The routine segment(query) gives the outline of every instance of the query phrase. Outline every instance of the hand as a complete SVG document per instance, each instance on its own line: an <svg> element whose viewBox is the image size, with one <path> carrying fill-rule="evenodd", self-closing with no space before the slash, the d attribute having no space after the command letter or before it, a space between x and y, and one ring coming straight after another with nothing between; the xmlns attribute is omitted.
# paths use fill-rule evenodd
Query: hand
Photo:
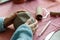
<svg viewBox="0 0 60 40"><path fill-rule="evenodd" d="M7 26L11 25L16 17L17 15L18 14L14 13L10 15L5 18L4 23L5 28L7 28Z"/></svg>
<svg viewBox="0 0 60 40"><path fill-rule="evenodd" d="M28 21L27 19L26 25L27 23L32 30L34 34L35 30L36 32L37 27L36 27L38 22L37 21L36 19L35 22L31 24L30 23L32 22L30 18Z"/></svg>

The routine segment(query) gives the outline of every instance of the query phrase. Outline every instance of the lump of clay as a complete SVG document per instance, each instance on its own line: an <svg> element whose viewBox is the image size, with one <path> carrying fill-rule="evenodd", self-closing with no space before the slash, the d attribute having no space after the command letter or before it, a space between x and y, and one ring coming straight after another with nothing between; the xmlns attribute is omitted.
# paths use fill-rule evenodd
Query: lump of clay
<svg viewBox="0 0 60 40"><path fill-rule="evenodd" d="M18 11L17 14L17 16L15 20L14 21L14 26L16 30L17 28L18 27L23 24L29 19L31 18L32 23L31 21L32 24L34 21L34 19L29 12L25 11Z"/></svg>

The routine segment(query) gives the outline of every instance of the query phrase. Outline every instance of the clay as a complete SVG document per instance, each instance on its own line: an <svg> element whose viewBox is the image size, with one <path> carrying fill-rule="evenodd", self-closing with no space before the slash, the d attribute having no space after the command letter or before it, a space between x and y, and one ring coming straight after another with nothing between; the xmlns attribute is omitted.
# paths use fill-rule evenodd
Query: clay
<svg viewBox="0 0 60 40"><path fill-rule="evenodd" d="M18 11L17 14L17 16L15 20L14 21L14 26L16 30L17 28L18 27L23 24L29 19L31 18L32 20L31 24L32 22L33 24L34 20L32 16L31 16L29 12L23 11Z"/></svg>

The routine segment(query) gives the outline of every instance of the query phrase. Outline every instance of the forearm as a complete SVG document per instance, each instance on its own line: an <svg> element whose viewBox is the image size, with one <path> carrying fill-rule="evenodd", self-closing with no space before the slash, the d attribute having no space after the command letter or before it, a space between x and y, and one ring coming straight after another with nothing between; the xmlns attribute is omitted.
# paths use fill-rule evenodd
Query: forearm
<svg viewBox="0 0 60 40"><path fill-rule="evenodd" d="M33 38L33 33L31 29L30 29L28 25L24 24L20 26L19 26L13 35L11 39L12 40L32 40Z"/></svg>

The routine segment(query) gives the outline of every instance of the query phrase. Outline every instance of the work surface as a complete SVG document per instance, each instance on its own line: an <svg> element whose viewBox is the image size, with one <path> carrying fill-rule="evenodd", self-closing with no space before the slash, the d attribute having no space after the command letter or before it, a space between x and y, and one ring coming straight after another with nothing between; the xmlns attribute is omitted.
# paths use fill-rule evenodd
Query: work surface
<svg viewBox="0 0 60 40"><path fill-rule="evenodd" d="M41 7L45 8L50 11L60 11L59 7L60 9L60 4L56 2L52 2L44 0L37 0L29 3L27 3L16 5L11 2L3 5L0 5L0 17L4 17L9 15L13 13L18 10L23 10L21 9L25 10L29 10L27 11L31 12L31 14L34 14L36 12L36 8L37 6L41 6ZM58 30L60 27L60 20L59 22L60 18L59 17L57 18L53 18L49 16L47 18L42 20L42 21L38 23L38 28L34 36L34 40L44 40L45 38L50 32ZM7 29L5 32L1 33L0 34L0 40L9 40L14 31L15 30ZM42 36L37 39L35 39L39 36L38 35L45 26L46 25L48 21L50 21L51 19L52 21L49 26L46 30ZM11 27L12 27L12 26L11 25Z"/></svg>

